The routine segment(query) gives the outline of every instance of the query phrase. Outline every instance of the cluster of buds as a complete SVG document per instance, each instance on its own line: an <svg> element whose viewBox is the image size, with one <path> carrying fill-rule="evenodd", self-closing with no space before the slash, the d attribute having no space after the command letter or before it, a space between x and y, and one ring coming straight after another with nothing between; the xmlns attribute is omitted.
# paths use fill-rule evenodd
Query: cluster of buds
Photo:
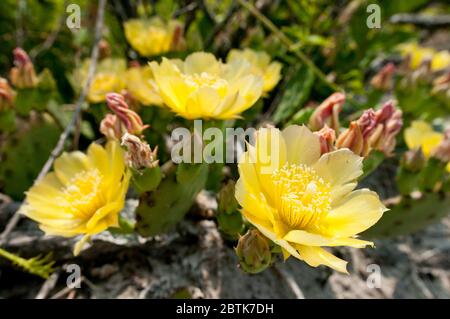
<svg viewBox="0 0 450 319"><path fill-rule="evenodd" d="M326 125L336 131L339 129L339 114L341 111L346 98L343 93L336 92L330 96L316 108L310 118L309 125L313 131L317 131L321 129Z"/></svg>
<svg viewBox="0 0 450 319"><path fill-rule="evenodd" d="M108 106L115 114L107 114L100 124L100 130L107 138L120 140L125 133L127 133L140 136L144 130L148 127L148 125L144 125L141 119L137 113L129 108L128 104L127 104L123 95L115 93L109 93L106 97L106 101Z"/></svg>
<svg viewBox="0 0 450 319"><path fill-rule="evenodd" d="M381 109L377 111L370 109L364 112L359 119L350 123L350 127L339 135L336 142L337 148L348 148L358 155L366 157L373 149L381 151L387 156L392 155L396 142L396 136L400 131L403 124L402 117L402 112L394 106L393 102L389 101L383 105Z"/></svg>
<svg viewBox="0 0 450 319"><path fill-rule="evenodd" d="M4 110L10 109L13 108L14 99L15 97L15 93L13 89L11 87L6 79L0 77L0 112Z"/></svg>
<svg viewBox="0 0 450 319"><path fill-rule="evenodd" d="M121 145L127 149L126 156L126 161L128 166L133 168L138 171L144 170L146 168L153 168L158 166L159 160L157 160L157 151L158 149L157 145L153 151L147 143L138 137L129 133L125 133L121 140Z"/></svg>
<svg viewBox="0 0 450 319"><path fill-rule="evenodd" d="M396 66L392 63L388 63L383 67L380 70L371 80L371 85L375 88L379 90L385 91L389 90L392 86L392 82L393 76L396 70Z"/></svg>
<svg viewBox="0 0 450 319"><path fill-rule="evenodd" d="M238 244L236 248L236 253L239 259L240 265L242 269L246 272L255 274L260 272L266 269L270 265L272 257L270 246L268 239L263 236L257 229L251 229L243 236L239 238Z"/></svg>
<svg viewBox="0 0 450 319"><path fill-rule="evenodd" d="M12 84L17 88L23 89L24 88L32 88L37 86L38 82L38 78L37 78L33 63L28 55L24 50L20 48L13 49L14 61L14 67L10 71L10 79Z"/></svg>

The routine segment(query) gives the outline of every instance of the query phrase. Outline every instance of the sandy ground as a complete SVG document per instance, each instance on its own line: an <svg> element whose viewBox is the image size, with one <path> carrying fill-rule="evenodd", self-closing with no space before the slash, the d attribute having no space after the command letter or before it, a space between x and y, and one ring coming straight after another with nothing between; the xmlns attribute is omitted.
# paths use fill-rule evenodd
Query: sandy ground
<svg viewBox="0 0 450 319"><path fill-rule="evenodd" d="M237 267L237 259L230 244L223 241L215 223L210 220L185 220L172 233L149 240L131 236L113 236L106 233L96 237L93 246L87 249L77 258L72 258L71 249L74 241L58 238L44 237L34 224L24 220L14 231L6 248L26 256L53 251L59 270L47 281L20 271L4 260L0 260L0 297L93 298L169 298L178 297L201 298L438 298L450 298L450 216L412 236L376 241L376 248L363 250L340 248L334 252L349 261L349 275L341 274L324 267L314 268L292 258L286 262L281 261L261 274L247 275ZM64 270L70 264L79 264L82 276L80 288L67 289L66 282L70 274Z"/></svg>

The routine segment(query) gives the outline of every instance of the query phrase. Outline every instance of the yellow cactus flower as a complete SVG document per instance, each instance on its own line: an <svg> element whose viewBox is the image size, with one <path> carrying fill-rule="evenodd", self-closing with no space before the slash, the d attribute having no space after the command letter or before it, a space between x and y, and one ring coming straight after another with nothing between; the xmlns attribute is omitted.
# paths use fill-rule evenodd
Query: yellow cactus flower
<svg viewBox="0 0 450 319"><path fill-rule="evenodd" d="M270 91L274 88L281 78L281 74L280 74L282 66L280 62L271 62L270 56L266 52L262 51L255 51L247 48L243 50L232 49L229 53L227 57L227 62L230 62L234 60L243 59L247 61L251 64L252 68L251 70L253 74L257 75L262 77L264 82L263 90L265 93Z"/></svg>
<svg viewBox="0 0 450 319"><path fill-rule="evenodd" d="M237 60L225 64L215 58L211 53L197 52L188 56L184 61L163 59L161 63L154 62L150 63L160 95L164 102L172 111L185 118L190 119L202 118L209 119L226 119L237 118L239 114L251 107L259 98L262 94L263 82L262 78L251 74L249 63L243 60Z"/></svg>
<svg viewBox="0 0 450 319"><path fill-rule="evenodd" d="M434 149L441 143L444 138L444 134L437 132L433 131L433 128L427 122L423 121L412 121L411 126L406 129L404 135L405 141L409 149L416 149L421 147L424 154L426 158L429 158L433 149Z"/></svg>
<svg viewBox="0 0 450 319"><path fill-rule="evenodd" d="M347 246L358 248L373 246L372 242L357 239L356 235L364 231L376 223L382 216L386 209L375 192L365 189L354 190L357 184L356 179L363 173L362 166L363 158L346 149L341 149L321 155L321 149L319 137L304 126L292 125L281 131L275 128L259 129L254 146L249 145L248 150L242 154L238 165L240 177L236 185L235 196L241 206L243 216L268 238L281 247L285 259L292 255L312 266L325 265L345 273L347 262L333 255L322 247Z"/></svg>
<svg viewBox="0 0 450 319"><path fill-rule="evenodd" d="M96 71L90 86L87 97L89 102L96 103L105 101L106 95L108 93L115 92L119 92L125 88L126 83L124 77L126 66L126 61L122 59L107 58L100 61L97 66ZM87 79L87 78L90 61L89 59L84 61L82 66L76 75L77 82L83 85Z"/></svg>
<svg viewBox="0 0 450 319"><path fill-rule="evenodd" d="M450 53L447 51L438 51L433 48L419 46L417 43L406 43L399 46L398 48L401 54L406 57L410 58L409 65L410 69L417 69L421 64L427 60L431 61L430 62L430 66L432 71L438 71L450 67Z"/></svg>
<svg viewBox="0 0 450 319"><path fill-rule="evenodd" d="M157 17L148 20L142 19L131 19L124 23L125 37L132 47L142 56L153 56L162 54L178 48L183 41L182 36L182 27L177 21L173 20L166 23Z"/></svg>
<svg viewBox="0 0 450 319"><path fill-rule="evenodd" d="M155 82L152 71L149 65L144 67L132 67L126 71L126 75L127 91L131 94L133 98L137 100L144 105L162 105L163 103L158 91L158 88Z"/></svg>
<svg viewBox="0 0 450 319"><path fill-rule="evenodd" d="M405 129L404 135L405 141L409 149L414 149L421 148L424 155L427 159L431 157L436 149L441 143L446 136L442 133L434 131L431 125L424 121L412 121L411 126ZM446 168L449 173L450 171L450 161Z"/></svg>
<svg viewBox="0 0 450 319"><path fill-rule="evenodd" d="M49 173L42 179L36 182L26 194L25 204L21 208L20 212L37 222L42 230L48 235L71 237L79 235L83 235L80 241L75 245L74 254L78 254L90 236L101 232L110 227L118 226L118 214L124 206L125 196L127 192L130 178L130 173L125 164L124 153L118 141L110 141L103 147L94 143L90 145L86 154L79 151L64 153L54 162L54 171Z"/></svg>
<svg viewBox="0 0 450 319"><path fill-rule="evenodd" d="M442 70L450 67L450 53L447 51L442 50L444 51L439 51L435 53L432 59L431 66L432 70Z"/></svg>

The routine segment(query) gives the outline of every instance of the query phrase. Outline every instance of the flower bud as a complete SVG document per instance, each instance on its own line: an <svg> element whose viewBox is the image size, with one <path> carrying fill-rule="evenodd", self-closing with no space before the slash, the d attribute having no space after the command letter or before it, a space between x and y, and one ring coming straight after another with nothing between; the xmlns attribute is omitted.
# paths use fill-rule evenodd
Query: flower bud
<svg viewBox="0 0 450 319"><path fill-rule="evenodd" d="M271 261L271 252L269 243L268 239L263 236L257 229L251 229L243 236L239 238L238 244L236 248L236 253L239 258L240 265L244 271L253 274L258 273L266 269L270 265Z"/></svg>
<svg viewBox="0 0 450 319"><path fill-rule="evenodd" d="M319 131L313 133L319 137L320 146L321 150L321 154L324 154L333 151L335 148L334 144L336 139L336 134L334 130L326 125Z"/></svg>
<svg viewBox="0 0 450 319"><path fill-rule="evenodd" d="M392 63L387 63L371 80L371 85L376 89L385 91L390 89L392 86L392 79L396 69L395 65Z"/></svg>
<svg viewBox="0 0 450 319"><path fill-rule="evenodd" d="M408 151L404 153L401 162L402 166L406 168L408 171L415 172L420 171L424 166L426 162L426 159L422 150L420 147L415 149L409 150Z"/></svg>
<svg viewBox="0 0 450 319"><path fill-rule="evenodd" d="M396 144L396 136L400 131L403 125L402 114L400 110L395 107L392 101L389 101L384 104L382 108L375 113L376 127L374 131L370 137L369 142L371 148L381 151L387 156L391 156Z"/></svg>
<svg viewBox="0 0 450 319"><path fill-rule="evenodd" d="M364 138L362 133L361 128L356 121L352 121L348 129L347 129L339 135L336 142L336 146L338 149L343 148L348 148L354 153L361 156L365 156L369 153L369 149L367 141Z"/></svg>
<svg viewBox="0 0 450 319"><path fill-rule="evenodd" d="M12 109L15 97L15 93L11 87L6 79L0 77L0 112L4 110Z"/></svg>
<svg viewBox="0 0 450 319"><path fill-rule="evenodd" d="M337 92L334 93L318 106L311 116L309 123L310 128L314 131L317 131L323 128L325 124L337 131L339 128L339 120L338 116L340 112L345 101L345 94Z"/></svg>
<svg viewBox="0 0 450 319"><path fill-rule="evenodd" d="M11 82L15 87L20 88L31 88L36 87L38 83L38 79L36 75L34 67L28 55L24 50L20 48L13 49L14 61L14 67L10 71L10 78Z"/></svg>
<svg viewBox="0 0 450 319"><path fill-rule="evenodd" d="M445 92L443 93L447 92L447 94L450 98L450 72L447 72L447 73L437 78L433 81L433 86L432 93Z"/></svg>
<svg viewBox="0 0 450 319"><path fill-rule="evenodd" d="M232 213L236 210L238 206L237 202L235 198L235 183L234 181L230 179L220 190L218 196L218 212L221 213Z"/></svg>
<svg viewBox="0 0 450 319"><path fill-rule="evenodd" d="M152 151L149 145L138 137L129 133L125 133L122 137L121 144L127 148L126 157L126 161L128 166L133 168L136 170L141 170L147 168L152 168L157 166L159 161L157 158L157 147Z"/></svg>
<svg viewBox="0 0 450 319"><path fill-rule="evenodd" d="M105 118L101 121L100 126L100 132L108 138L111 139L115 139L119 140L124 135L122 134L126 133L126 129L123 125L120 120L116 115L112 114L106 114Z"/></svg>
<svg viewBox="0 0 450 319"><path fill-rule="evenodd" d="M431 155L432 157L436 158L445 163L450 162L450 129L447 129L445 133L444 132L444 137L443 139L436 148L432 150Z"/></svg>
<svg viewBox="0 0 450 319"><path fill-rule="evenodd" d="M109 93L106 97L106 101L109 108L113 111L124 126L127 132L134 135L140 135L149 125L144 125L141 119L137 113L130 109L124 98L121 94L113 93ZM121 138L122 136L118 137Z"/></svg>
<svg viewBox="0 0 450 319"><path fill-rule="evenodd" d="M102 59L106 58L111 56L111 49L109 44L105 39L101 39L99 43L99 58Z"/></svg>
<svg viewBox="0 0 450 319"><path fill-rule="evenodd" d="M183 27L181 24L177 23L174 27L172 41L171 46L172 50L176 51L180 51L185 49L186 45L183 35L184 32Z"/></svg>

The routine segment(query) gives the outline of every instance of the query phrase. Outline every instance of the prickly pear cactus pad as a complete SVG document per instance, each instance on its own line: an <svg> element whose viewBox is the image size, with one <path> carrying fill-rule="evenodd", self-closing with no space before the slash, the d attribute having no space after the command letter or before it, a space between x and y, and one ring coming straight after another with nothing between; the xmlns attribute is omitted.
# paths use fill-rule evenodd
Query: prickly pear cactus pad
<svg viewBox="0 0 450 319"><path fill-rule="evenodd" d="M44 1L2 0L0 18L0 298L233 298L435 298L450 298L450 254L450 3L446 1L416 0L407 1L369 0L314 1L226 0L80 1L48 0Z"/></svg>

